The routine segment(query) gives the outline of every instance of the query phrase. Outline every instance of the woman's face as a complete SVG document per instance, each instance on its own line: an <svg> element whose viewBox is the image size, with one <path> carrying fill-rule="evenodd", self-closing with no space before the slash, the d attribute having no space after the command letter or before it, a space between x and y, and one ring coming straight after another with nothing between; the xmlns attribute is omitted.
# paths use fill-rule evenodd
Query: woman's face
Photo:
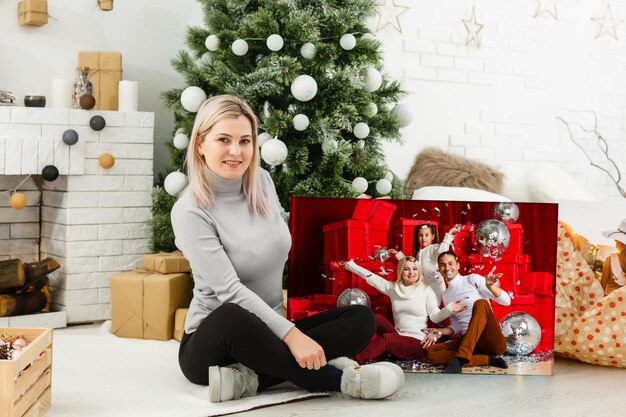
<svg viewBox="0 0 626 417"><path fill-rule="evenodd" d="M434 242L434 236L430 228L428 227L423 227L418 230L418 240L421 248L428 246Z"/></svg>
<svg viewBox="0 0 626 417"><path fill-rule="evenodd" d="M240 116L236 118L230 117L224 118L216 123L211 130L207 133L202 142L198 144L198 150L199 154L204 156L205 163L211 171L220 177L231 180L241 178L247 170L251 162L254 150L253 147L252 126L248 118L244 116Z"/></svg>
<svg viewBox="0 0 626 417"><path fill-rule="evenodd" d="M419 277L419 271L418 267L415 262L411 261L406 261L402 273L402 278L404 286L409 286L414 284L418 281Z"/></svg>

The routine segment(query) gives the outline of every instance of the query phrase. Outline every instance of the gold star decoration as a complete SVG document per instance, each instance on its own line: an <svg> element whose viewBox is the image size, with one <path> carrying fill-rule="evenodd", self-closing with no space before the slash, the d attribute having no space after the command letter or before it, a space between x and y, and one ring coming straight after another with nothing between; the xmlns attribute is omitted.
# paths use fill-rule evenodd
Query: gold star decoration
<svg viewBox="0 0 626 417"><path fill-rule="evenodd" d="M480 48L480 41L479 32L483 29L484 25L477 22L475 14L475 8L473 7L470 19L466 20L462 18L462 21L467 31L467 36L466 40L465 45L468 46L473 43L474 43L477 48Z"/></svg>
<svg viewBox="0 0 626 417"><path fill-rule="evenodd" d="M551 15L553 19L558 21L558 15L556 7L560 0L536 0L537 4L537 8L536 9L533 18L537 18L544 14Z"/></svg>
<svg viewBox="0 0 626 417"><path fill-rule="evenodd" d="M606 34L610 35L616 40L618 40L616 29L616 25L617 26L625 21L618 19L613 19L612 12L611 14L610 4L607 4L604 14L602 17L591 18L594 22L600 25L599 31L595 37L597 39L602 36Z"/></svg>
<svg viewBox="0 0 626 417"><path fill-rule="evenodd" d="M409 7L397 4L395 0L379 0L377 6L378 11L377 12L378 17L376 27L376 32L380 31L386 27L391 26L401 34L403 34L399 19L398 17L411 8Z"/></svg>

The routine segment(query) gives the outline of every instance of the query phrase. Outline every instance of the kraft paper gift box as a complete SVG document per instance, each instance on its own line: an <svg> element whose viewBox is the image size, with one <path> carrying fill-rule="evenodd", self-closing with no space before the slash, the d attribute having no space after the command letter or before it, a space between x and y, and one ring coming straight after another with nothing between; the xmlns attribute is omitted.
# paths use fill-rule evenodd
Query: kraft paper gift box
<svg viewBox="0 0 626 417"><path fill-rule="evenodd" d="M189 309L187 308L180 308L175 311L174 329L173 338L180 342L182 339L184 332L184 326L187 314Z"/></svg>
<svg viewBox="0 0 626 417"><path fill-rule="evenodd" d="M161 340L168 340L172 338L174 327L174 317L177 309L188 307L192 296L192 281L188 274L183 273L169 274L159 274L144 270L129 271L113 276L110 281L111 299L111 328L113 333L121 337Z"/></svg>
<svg viewBox="0 0 626 417"><path fill-rule="evenodd" d="M95 109L104 110L118 110L118 94L119 82L122 77L122 56L120 52L88 51L78 52L78 67L89 67L89 76L93 86L93 95L96 101Z"/></svg>
<svg viewBox="0 0 626 417"><path fill-rule="evenodd" d="M42 26L48 23L48 7L47 0L23 0L18 3L18 23L22 26Z"/></svg>
<svg viewBox="0 0 626 417"><path fill-rule="evenodd" d="M160 253L144 255L143 260L143 267L151 271L162 273L190 272L191 270L189 263L179 250L171 253Z"/></svg>

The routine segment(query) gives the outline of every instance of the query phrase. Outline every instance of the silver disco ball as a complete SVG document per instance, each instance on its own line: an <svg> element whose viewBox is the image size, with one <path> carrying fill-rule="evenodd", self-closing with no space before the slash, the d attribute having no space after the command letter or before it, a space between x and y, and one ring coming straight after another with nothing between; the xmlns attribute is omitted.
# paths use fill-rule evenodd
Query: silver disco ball
<svg viewBox="0 0 626 417"><path fill-rule="evenodd" d="M376 261L382 262L386 262L390 257L389 251L385 248L380 247L376 249L372 256L372 258Z"/></svg>
<svg viewBox="0 0 626 417"><path fill-rule="evenodd" d="M497 258L506 251L510 242L510 234L505 224L500 221L492 219L488 219L478 224L474 232L473 241L474 248L483 256Z"/></svg>
<svg viewBox="0 0 626 417"><path fill-rule="evenodd" d="M369 307L371 305L369 295L362 290L358 288L348 288L342 292L339 296L337 300L337 307L344 307L352 305L364 305Z"/></svg>
<svg viewBox="0 0 626 417"><path fill-rule="evenodd" d="M506 341L507 348L507 352L512 355L527 355L533 351L538 345L541 339L541 327L535 318L529 314L524 312L512 312L503 317L500 321L501 328Z"/></svg>
<svg viewBox="0 0 626 417"><path fill-rule="evenodd" d="M502 202L497 204L494 208L493 213L495 219L500 221L506 224L512 224L517 222L519 218L519 208L515 203L511 202Z"/></svg>

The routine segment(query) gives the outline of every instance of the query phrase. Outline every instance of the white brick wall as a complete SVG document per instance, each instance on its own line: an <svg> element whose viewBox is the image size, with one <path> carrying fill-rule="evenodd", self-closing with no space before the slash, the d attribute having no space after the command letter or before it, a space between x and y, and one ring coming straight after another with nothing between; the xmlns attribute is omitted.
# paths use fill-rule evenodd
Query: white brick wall
<svg viewBox="0 0 626 417"><path fill-rule="evenodd" d="M109 280L112 275L141 266L142 255L149 252L150 230L146 222L150 217L152 179L154 114L150 113L122 113L116 112L5 107L0 109L0 259L18 257L29 262L48 256L54 257L63 267L50 276L54 308L66 312L68 323L86 322L110 318L110 299ZM32 177L18 189L26 194L29 206L22 210L13 210L8 203L8 194L1 191L14 189L29 173L38 176L44 166L53 162L63 174L54 182L41 181L41 177ZM117 159L114 167L109 170L101 169L97 157L108 151ZM94 114L103 115L108 125L100 132L95 132L87 125ZM71 128L79 133L79 143L70 147L64 144L61 138L64 131Z"/></svg>
<svg viewBox="0 0 626 417"><path fill-rule="evenodd" d="M589 165L585 155L570 142L564 129L554 117L569 115L570 120L589 126L589 117L566 110L594 110L598 116L598 128L608 142L610 154L626 177L626 25L617 26L618 41L607 35L594 39L599 28L590 18L603 16L606 4L599 1L558 3L559 21L547 16L532 18L537 5L513 0L486 0L475 3L453 2L445 6L438 2L399 2L410 8L399 18L402 34L389 26L376 34L385 49L384 59L390 75L397 64L405 67L401 81L409 94L404 102L413 110L413 123L402 130L405 143L384 145L388 164L400 178L406 177L417 154L425 147L434 146L496 166L505 171L508 163L532 165L548 162L560 167L574 177L585 190L599 200L610 200L622 198L606 174ZM461 19L468 19L474 5L478 23L483 24L480 49L465 45L467 33ZM611 2L614 19L626 19L626 2ZM592 153L599 154L594 137L580 135L582 145Z"/></svg>

